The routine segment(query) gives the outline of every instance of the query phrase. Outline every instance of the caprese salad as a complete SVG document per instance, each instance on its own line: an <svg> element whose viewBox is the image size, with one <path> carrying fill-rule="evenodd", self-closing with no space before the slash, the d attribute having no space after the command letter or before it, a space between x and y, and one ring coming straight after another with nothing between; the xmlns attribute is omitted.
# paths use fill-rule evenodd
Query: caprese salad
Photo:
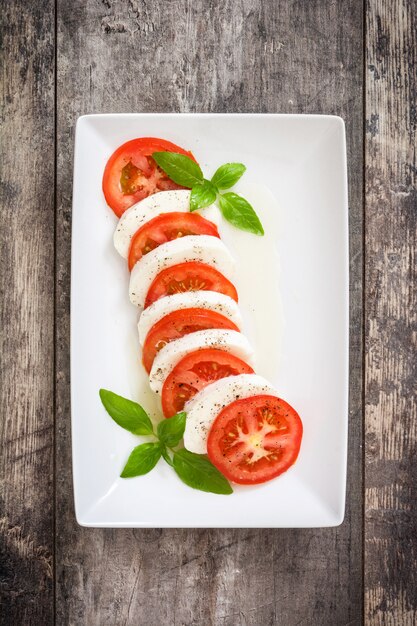
<svg viewBox="0 0 417 626"><path fill-rule="evenodd" d="M235 261L220 237L218 227L221 216L238 228L259 235L263 234L263 227L253 208L242 196L228 190L240 179L246 168L241 163L228 163L219 167L210 180L206 178L192 153L166 140L153 138L139 138L123 143L109 159L103 175L103 191L107 203L119 219L114 234L114 245L130 270L129 298L139 313L138 328L141 357L152 391L159 396L163 418L155 428L142 406L106 390L100 390L101 399L108 413L121 426L137 435L148 435L150 439L133 450L121 475L127 477L142 475L150 471L162 457L186 484L201 490L225 494L232 492L229 482L247 485L262 483L278 476L295 463L300 449L303 428L299 415L290 405L280 398L271 384L253 371L251 364L253 352L249 342L242 332L242 319L238 305L238 294L233 282Z"/></svg>

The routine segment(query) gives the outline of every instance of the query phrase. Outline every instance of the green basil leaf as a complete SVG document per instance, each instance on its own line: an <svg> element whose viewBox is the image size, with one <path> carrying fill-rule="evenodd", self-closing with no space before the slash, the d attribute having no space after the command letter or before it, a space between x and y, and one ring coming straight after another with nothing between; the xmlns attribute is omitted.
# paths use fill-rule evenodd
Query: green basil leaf
<svg viewBox="0 0 417 626"><path fill-rule="evenodd" d="M237 163L226 163L218 168L210 181L219 189L228 189L237 183L246 170L245 164Z"/></svg>
<svg viewBox="0 0 417 626"><path fill-rule="evenodd" d="M210 181L204 180L203 182L195 184L191 190L190 203L190 211L194 211L200 208L206 207L212 204L216 200L217 194L217 190Z"/></svg>
<svg viewBox="0 0 417 626"><path fill-rule="evenodd" d="M165 445L162 449L162 456L167 463L172 467L173 467L173 462L169 454L169 453L165 447Z"/></svg>
<svg viewBox="0 0 417 626"><path fill-rule="evenodd" d="M186 412L180 412L170 418L162 420L158 425L157 430L157 434L161 442L163 442L166 446L171 447L176 446L182 438L184 433L186 421Z"/></svg>
<svg viewBox="0 0 417 626"><path fill-rule="evenodd" d="M178 476L183 482L192 488L207 492L226 495L233 493L231 486L226 479L212 464L206 456L194 454L185 449L174 452L173 462L173 466Z"/></svg>
<svg viewBox="0 0 417 626"><path fill-rule="evenodd" d="M105 389L100 389L99 393L102 402L107 412L118 425L136 435L149 435L153 433L152 423L144 409L137 403L125 398Z"/></svg>
<svg viewBox="0 0 417 626"><path fill-rule="evenodd" d="M162 452L162 447L160 443L144 443L134 448L130 455L126 464L120 476L123 478L128 478L143 475L149 473L154 468L161 456Z"/></svg>
<svg viewBox="0 0 417 626"><path fill-rule="evenodd" d="M232 192L228 192L219 196L219 204L223 217L237 228L259 235L264 235L264 230L260 221L254 210L247 200L240 196Z"/></svg>
<svg viewBox="0 0 417 626"><path fill-rule="evenodd" d="M203 174L199 165L189 157L178 153L166 152L154 152L152 155L158 166L168 175L171 180L180 185L185 187L192 188L195 184L203 181Z"/></svg>

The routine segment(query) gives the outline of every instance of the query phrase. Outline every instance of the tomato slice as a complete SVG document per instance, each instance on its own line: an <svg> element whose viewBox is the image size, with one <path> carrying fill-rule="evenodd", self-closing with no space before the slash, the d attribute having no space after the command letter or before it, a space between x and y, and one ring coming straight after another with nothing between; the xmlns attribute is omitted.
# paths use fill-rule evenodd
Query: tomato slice
<svg viewBox="0 0 417 626"><path fill-rule="evenodd" d="M204 290L222 293L231 297L237 302L238 298L237 292L233 284L222 274L214 268L206 264L195 262L185 262L167 268L159 273L152 283L148 291L145 302L145 308L163 296L192 291Z"/></svg>
<svg viewBox="0 0 417 626"><path fill-rule="evenodd" d="M250 374L254 371L247 363L235 356L222 350L214 349L203 349L192 352L179 361L165 381L162 391L162 406L165 417L171 417L184 408L184 404L199 391L209 384L222 378L242 374Z"/></svg>
<svg viewBox="0 0 417 626"><path fill-rule="evenodd" d="M156 138L145 137L131 140L121 145L110 157L105 168L102 182L103 192L107 203L115 213L119 217L132 205L146 197L160 191L178 189L183 188L172 181L157 165L151 155L155 152L160 151L176 152L188 156L195 161L194 157L191 152L185 150L171 142Z"/></svg>
<svg viewBox="0 0 417 626"><path fill-rule="evenodd" d="M217 227L211 222L200 215L195 213L179 212L171 212L173 213L160 214L142 226L135 234L131 242L128 262L130 271L141 257L165 242L188 235L209 235L219 237Z"/></svg>
<svg viewBox="0 0 417 626"><path fill-rule="evenodd" d="M212 329L228 329L239 331L238 327L228 318L217 312L206 309L194 308L188 308L175 311L167 315L157 322L150 330L147 335L143 348L143 363L148 373L150 372L153 361L158 351L168 343L173 340L196 331Z"/></svg>
<svg viewBox="0 0 417 626"><path fill-rule="evenodd" d="M266 395L259 395L250 398L237 400L224 408L217 417L209 432L207 446L209 459L231 482L242 484L255 484L267 481L286 471L297 459L301 443L303 429L300 417L288 403L274 396Z"/></svg>

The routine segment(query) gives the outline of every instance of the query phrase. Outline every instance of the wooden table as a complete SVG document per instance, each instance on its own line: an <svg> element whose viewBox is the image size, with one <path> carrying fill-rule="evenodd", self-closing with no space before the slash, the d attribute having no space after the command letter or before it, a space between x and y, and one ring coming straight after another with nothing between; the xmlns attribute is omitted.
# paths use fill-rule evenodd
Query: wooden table
<svg viewBox="0 0 417 626"><path fill-rule="evenodd" d="M9 0L2 5L3 39L2 198L2 417L1 421L2 513L1 623L9 626L46 625L222 625L343 626L361 624L411 625L417 623L417 450L415 384L416 378L416 248L417 6L415 0L220 0L56 0ZM350 429L346 519L339 528L312 530L107 530L79 528L74 520L71 472L69 334L72 161L75 120L88 112L140 112L145 111L185 111L325 113L342 115L347 125L349 175L351 272Z"/></svg>

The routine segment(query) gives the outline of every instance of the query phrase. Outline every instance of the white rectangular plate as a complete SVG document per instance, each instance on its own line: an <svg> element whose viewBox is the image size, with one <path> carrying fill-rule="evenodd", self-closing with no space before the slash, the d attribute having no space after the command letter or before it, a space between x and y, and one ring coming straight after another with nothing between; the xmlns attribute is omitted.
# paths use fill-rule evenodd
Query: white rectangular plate
<svg viewBox="0 0 417 626"><path fill-rule="evenodd" d="M80 525L110 527L314 527L338 525L343 521L346 477L348 376L348 217L346 159L344 122L332 116L225 114L124 114L83 116L76 127L72 239L71 348L72 445L76 516ZM245 163L247 171L236 189L251 201L267 232L263 239L222 224L220 234L237 259L237 284L245 331L256 352L256 371L275 385L279 394L296 408L304 423L304 436L298 461L287 473L272 481L256 487L237 487L230 497L195 491L184 485L162 460L149 475L129 480L118 478L132 448L143 440L119 428L104 411L98 396L99 387L107 388L141 403L156 418L158 412L142 367L136 328L137 312L128 300L128 273L126 264L113 247L112 239L117 220L105 202L101 189L102 174L108 157L123 141L142 136L162 137L193 151L207 177L221 164L236 161Z"/></svg>

